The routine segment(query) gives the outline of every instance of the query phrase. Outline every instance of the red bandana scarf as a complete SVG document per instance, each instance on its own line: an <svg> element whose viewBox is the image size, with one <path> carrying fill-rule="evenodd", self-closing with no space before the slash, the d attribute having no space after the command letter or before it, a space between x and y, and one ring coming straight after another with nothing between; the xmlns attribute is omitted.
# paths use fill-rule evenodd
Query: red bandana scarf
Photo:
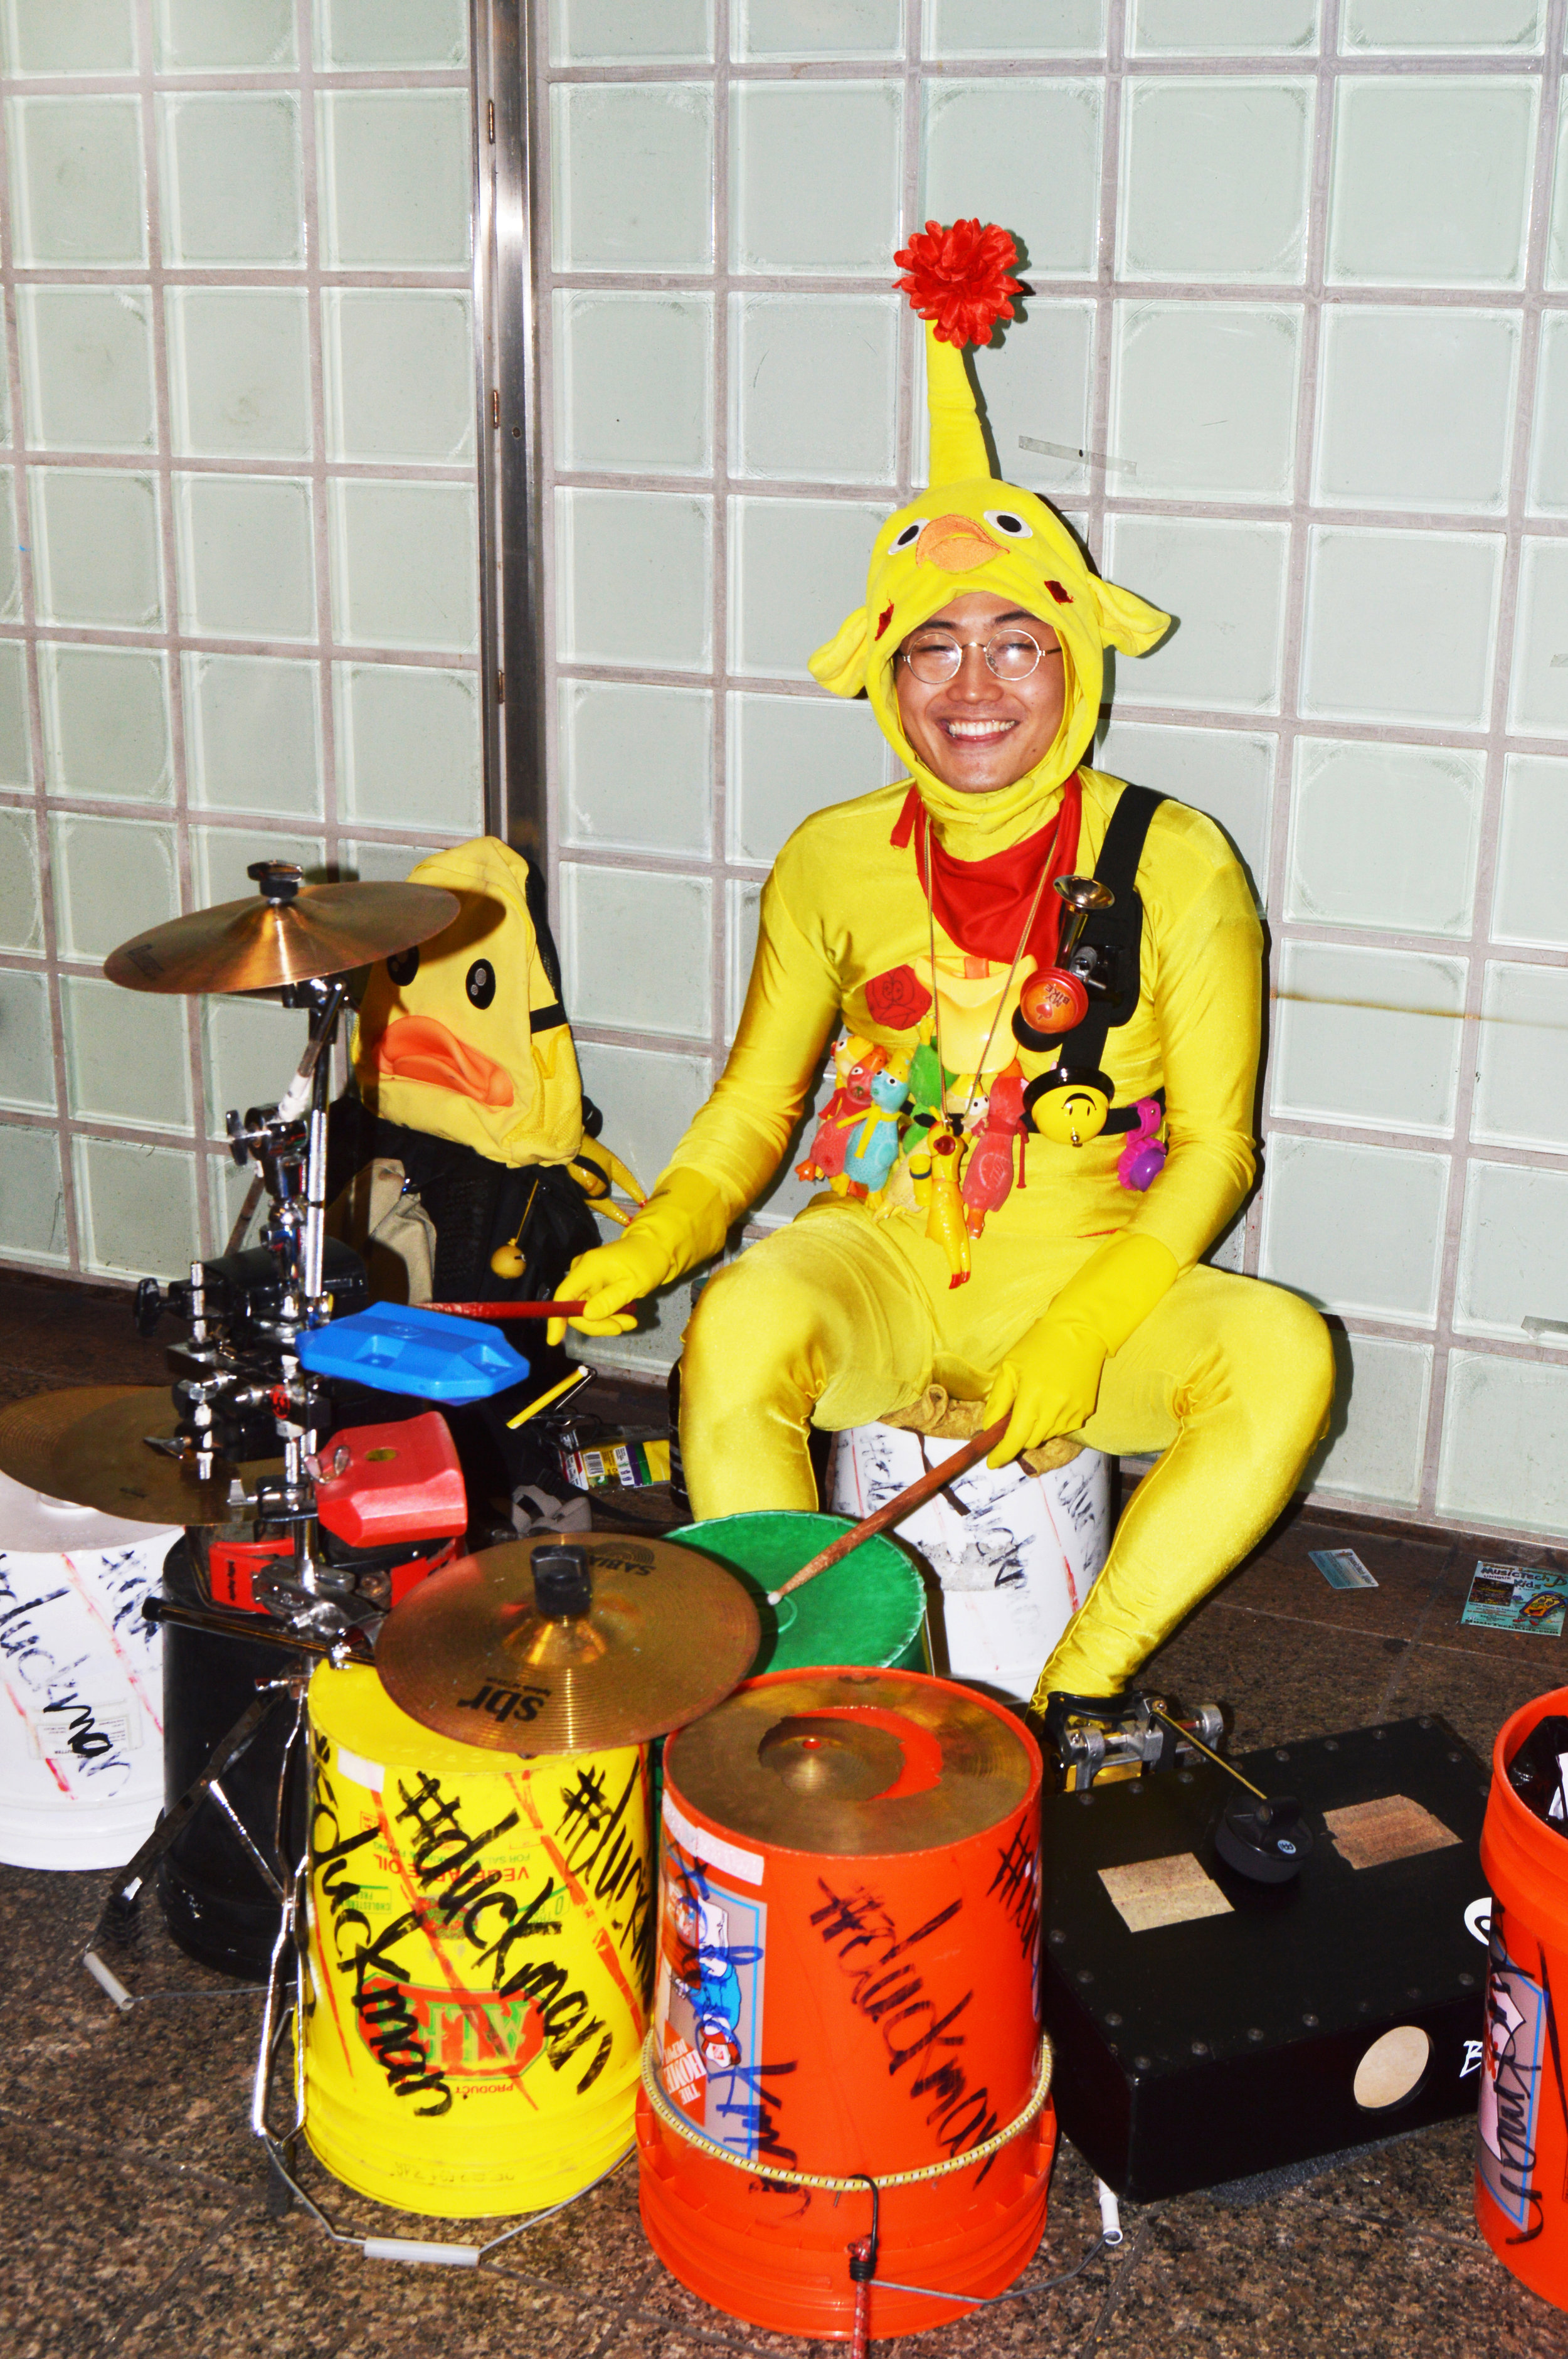
<svg viewBox="0 0 1568 2359"><path fill-rule="evenodd" d="M1065 785L1057 812L1045 826L1015 845L979 862L961 862L946 853L932 832L913 784L890 839L893 848L904 849L914 836L917 873L935 916L947 936L966 953L1008 965L1013 961L1044 866L1045 879L1027 945L1038 969L1054 964L1063 905L1051 887L1056 878L1072 873L1077 855L1081 817L1081 786L1076 773Z"/></svg>

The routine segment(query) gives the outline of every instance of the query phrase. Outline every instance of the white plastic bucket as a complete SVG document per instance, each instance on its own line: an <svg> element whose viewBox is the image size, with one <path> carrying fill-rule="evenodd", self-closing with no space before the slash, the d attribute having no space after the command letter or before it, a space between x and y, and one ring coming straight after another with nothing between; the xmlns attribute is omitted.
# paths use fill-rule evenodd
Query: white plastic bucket
<svg viewBox="0 0 1568 2359"><path fill-rule="evenodd" d="M1110 1538L1109 1462L1103 1453L1085 1448L1063 1466L1033 1475L1017 1462L997 1473L981 1463L893 1528L927 1562L941 1586L940 1615L932 1603L931 1636L938 1669L1011 1702L1028 1702L1040 1670L1104 1564ZM835 1512L859 1519L965 1445L877 1423L849 1430L835 1436L829 1465L829 1504Z"/></svg>
<svg viewBox="0 0 1568 2359"><path fill-rule="evenodd" d="M142 1598L157 1584L177 1530L118 1519L33 1491L0 1474L0 1862L32 1868L95 1870L124 1864L151 1832L163 1801L161 1639L141 1615Z"/></svg>

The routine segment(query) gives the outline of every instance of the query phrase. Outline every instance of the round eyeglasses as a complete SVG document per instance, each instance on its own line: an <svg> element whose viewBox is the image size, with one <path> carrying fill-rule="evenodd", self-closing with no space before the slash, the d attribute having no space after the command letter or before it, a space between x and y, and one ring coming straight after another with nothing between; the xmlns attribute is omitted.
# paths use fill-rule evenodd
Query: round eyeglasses
<svg viewBox="0 0 1568 2359"><path fill-rule="evenodd" d="M911 673L924 684L938 686L957 677L968 647L979 646L993 677L1009 683L1020 682L1033 674L1044 656L1060 654L1059 647L1044 651L1031 633L1012 626L986 638L961 641L943 631L920 632L899 653Z"/></svg>

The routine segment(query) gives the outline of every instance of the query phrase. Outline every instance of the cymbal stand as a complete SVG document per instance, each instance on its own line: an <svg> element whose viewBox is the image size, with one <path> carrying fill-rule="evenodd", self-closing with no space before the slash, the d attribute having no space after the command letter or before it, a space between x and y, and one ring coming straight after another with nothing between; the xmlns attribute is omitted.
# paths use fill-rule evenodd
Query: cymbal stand
<svg viewBox="0 0 1568 2359"><path fill-rule="evenodd" d="M252 1701L213 1750L200 1776L178 1799L160 1813L153 1831L109 1887L83 1963L122 2012L135 2000L99 1954L98 1944L128 1927L153 1871L204 1802L218 1808L288 1917L290 1884L283 1834L289 1772L294 1751L302 1742L308 1673L299 1669L299 1657L323 1658L337 1666L369 1660L370 1634L356 1627L335 1638L309 1636L261 1617L149 1595L143 1600L142 1619L157 1627L173 1624L273 1648L289 1656L289 1667L276 1680L258 1680ZM274 1815L272 1861L267 1859L224 1790L222 1778L250 1747L285 1695L294 1700L294 1723L284 1746Z"/></svg>
<svg viewBox="0 0 1568 2359"><path fill-rule="evenodd" d="M307 979L281 990L282 1004L309 1010L309 1038L299 1066L276 1107L228 1112L226 1126L235 1164L256 1161L272 1207L263 1237L280 1262L285 1285L277 1318L265 1329L278 1349L281 1380L270 1393L276 1428L285 1449L282 1484L263 1481L250 1495L235 1488L232 1504L267 1521L293 1527L294 1554L289 1578L270 1583L292 1615L325 1633L344 1626L336 1594L345 1584L330 1573L321 1558L313 1483L319 1443L320 1388L303 1367L297 1352L299 1335L326 1322L332 1308L323 1284L327 1176L328 1114L332 1043L348 993L344 977Z"/></svg>

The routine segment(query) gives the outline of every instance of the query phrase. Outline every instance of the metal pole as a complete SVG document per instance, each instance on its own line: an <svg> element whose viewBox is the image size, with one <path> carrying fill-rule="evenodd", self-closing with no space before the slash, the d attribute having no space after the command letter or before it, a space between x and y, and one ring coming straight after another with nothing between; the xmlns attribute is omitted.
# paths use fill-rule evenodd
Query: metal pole
<svg viewBox="0 0 1568 2359"><path fill-rule="evenodd" d="M474 277L481 453L481 636L484 668L487 824L540 867L546 861L548 831L541 675L539 485L540 482L535 257L537 153L531 123L533 0L471 0L476 143Z"/></svg>

